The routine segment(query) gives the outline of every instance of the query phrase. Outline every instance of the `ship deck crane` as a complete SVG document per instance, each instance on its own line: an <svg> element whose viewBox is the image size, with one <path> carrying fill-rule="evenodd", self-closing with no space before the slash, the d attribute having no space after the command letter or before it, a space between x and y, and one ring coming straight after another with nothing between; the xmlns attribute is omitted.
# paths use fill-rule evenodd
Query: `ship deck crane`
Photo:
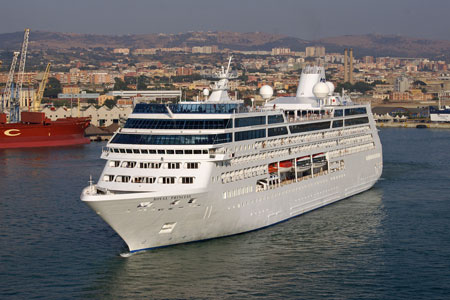
<svg viewBox="0 0 450 300"><path fill-rule="evenodd" d="M25 29L24 38L21 51L20 58L19 68L18 79L16 87L16 94L12 101L10 108L10 122L14 123L20 121L20 104L24 74L28 44L30 29Z"/></svg>
<svg viewBox="0 0 450 300"><path fill-rule="evenodd" d="M45 90L49 75L51 63L48 63L41 82L40 83L38 90L36 93L35 99L33 105L33 111L39 111L41 102L43 97L44 91Z"/></svg>
<svg viewBox="0 0 450 300"><path fill-rule="evenodd" d="M15 69L17 62L18 57L20 53L21 52L14 52L14 53L9 73L8 74L7 82L4 90L2 99L1 108L1 112L4 112L7 107L10 107L11 103L11 92Z"/></svg>

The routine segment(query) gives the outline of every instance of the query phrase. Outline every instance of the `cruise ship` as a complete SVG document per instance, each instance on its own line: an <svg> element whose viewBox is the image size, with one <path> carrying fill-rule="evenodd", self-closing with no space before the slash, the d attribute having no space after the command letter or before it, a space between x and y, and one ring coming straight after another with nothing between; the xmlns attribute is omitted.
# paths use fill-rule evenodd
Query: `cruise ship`
<svg viewBox="0 0 450 300"><path fill-rule="evenodd" d="M229 80L234 78L229 65L218 73L211 94L206 89L204 101L179 102L175 104L137 103L123 128L119 129L103 149L101 156L107 162L97 184L92 182L82 191L81 199L118 233L128 246L131 253L164 246L227 236L267 227L370 189L382 174L382 148L369 104L355 104L346 95L333 93L334 85L326 81L324 67L307 66L302 71L296 95L291 97L272 98L273 90L268 86L261 87L261 94L266 101L263 107L248 107L241 101L228 96Z"/></svg>

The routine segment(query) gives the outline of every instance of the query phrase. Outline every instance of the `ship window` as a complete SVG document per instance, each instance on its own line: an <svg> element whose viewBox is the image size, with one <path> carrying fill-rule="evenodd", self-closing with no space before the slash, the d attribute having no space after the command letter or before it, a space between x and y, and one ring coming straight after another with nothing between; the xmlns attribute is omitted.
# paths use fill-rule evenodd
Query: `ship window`
<svg viewBox="0 0 450 300"><path fill-rule="evenodd" d="M284 121L283 115L271 115L269 116L268 117L268 124L281 123L285 122Z"/></svg>
<svg viewBox="0 0 450 300"><path fill-rule="evenodd" d="M110 161L109 164L110 167L119 167L120 165L120 161Z"/></svg>
<svg viewBox="0 0 450 300"><path fill-rule="evenodd" d="M132 150L130 149L126 149L126 153L132 153Z"/></svg>
<svg viewBox="0 0 450 300"><path fill-rule="evenodd" d="M290 126L291 133L296 133L312 131L319 130L329 129L330 127L330 122L328 121L326 122L311 123L307 124L293 125Z"/></svg>
<svg viewBox="0 0 450 300"><path fill-rule="evenodd" d="M131 177L132 176L119 175L117 176L116 177L115 182L121 182L126 183L130 181Z"/></svg>
<svg viewBox="0 0 450 300"><path fill-rule="evenodd" d="M343 127L343 120L336 120L334 121L333 122L333 128Z"/></svg>
<svg viewBox="0 0 450 300"><path fill-rule="evenodd" d="M239 141L253 139L262 138L266 137L266 134L265 129L260 129L258 130L254 130L238 132L235 133L235 141Z"/></svg>
<svg viewBox="0 0 450 300"><path fill-rule="evenodd" d="M232 119L218 119L196 120L170 119L172 120L158 119L135 119L131 118L127 120L124 128L151 129L221 129L232 128Z"/></svg>
<svg viewBox="0 0 450 300"><path fill-rule="evenodd" d="M123 161L121 167L124 168L134 168L136 166L136 162L130 161Z"/></svg>
<svg viewBox="0 0 450 300"><path fill-rule="evenodd" d="M125 149L120 149L120 153L125 153Z"/></svg>
<svg viewBox="0 0 450 300"><path fill-rule="evenodd" d="M106 182L112 182L114 179L114 175L104 175L103 180Z"/></svg>
<svg viewBox="0 0 450 300"><path fill-rule="evenodd" d="M231 133L224 134L200 135L163 135L129 134L116 134L110 143L127 144L136 144L141 145L145 144L150 145L200 145L215 144L226 143L231 142Z"/></svg>
<svg viewBox="0 0 450 300"><path fill-rule="evenodd" d="M194 154L200 154L203 152L200 150L194 150Z"/></svg>
<svg viewBox="0 0 450 300"><path fill-rule="evenodd" d="M139 149L133 149L133 153L135 153L139 154L140 153Z"/></svg>
<svg viewBox="0 0 450 300"><path fill-rule="evenodd" d="M203 155L204 154L208 154L208 150L207 149L203 149L205 150L202 150Z"/></svg>
<svg viewBox="0 0 450 300"><path fill-rule="evenodd" d="M197 162L190 162L186 163L186 168L189 169L198 169L199 167L199 163Z"/></svg>
<svg viewBox="0 0 450 300"><path fill-rule="evenodd" d="M169 154L175 154L174 150L166 150L166 153Z"/></svg>
<svg viewBox="0 0 450 300"><path fill-rule="evenodd" d="M180 165L182 164L179 163L167 163L167 168L170 169L180 169Z"/></svg>
<svg viewBox="0 0 450 300"><path fill-rule="evenodd" d="M185 154L193 154L193 151L191 150L184 150Z"/></svg>
<svg viewBox="0 0 450 300"><path fill-rule="evenodd" d="M165 150L157 150L158 154L165 154Z"/></svg>
<svg viewBox="0 0 450 300"><path fill-rule="evenodd" d="M235 119L235 127L242 127L260 125L265 125L266 121L266 117L264 116L255 116L257 117L238 118Z"/></svg>
<svg viewBox="0 0 450 300"><path fill-rule="evenodd" d="M364 107L358 107L356 108L349 108L345 109L345 116L355 115L362 114L366 114L366 108Z"/></svg>
<svg viewBox="0 0 450 300"><path fill-rule="evenodd" d="M368 117L363 117L359 118L347 119L345 121L345 126L347 126L363 124L369 123Z"/></svg>
<svg viewBox="0 0 450 300"><path fill-rule="evenodd" d="M343 115L343 111L342 109L338 109L334 111L334 117L342 117Z"/></svg>
<svg viewBox="0 0 450 300"><path fill-rule="evenodd" d="M181 177L180 180L181 183L184 184L193 184L194 180L194 177Z"/></svg>
<svg viewBox="0 0 450 300"><path fill-rule="evenodd" d="M132 182L137 183L144 183L153 184L156 180L156 178L154 177L145 177L141 176L143 177L136 177L132 179Z"/></svg>
<svg viewBox="0 0 450 300"><path fill-rule="evenodd" d="M174 184L175 182L175 177L160 177L160 183L165 184Z"/></svg>
<svg viewBox="0 0 450 300"><path fill-rule="evenodd" d="M183 150L175 150L175 153L178 154L183 154Z"/></svg>
<svg viewBox="0 0 450 300"><path fill-rule="evenodd" d="M288 132L287 127L283 126L281 127L269 128L268 131L268 135L269 137L274 136L284 135L288 134Z"/></svg>
<svg viewBox="0 0 450 300"><path fill-rule="evenodd" d="M156 154L156 150L151 149L150 151L149 149L149 153L152 154Z"/></svg>
<svg viewBox="0 0 450 300"><path fill-rule="evenodd" d="M148 150L146 149L141 149L141 153L144 154L148 154Z"/></svg>

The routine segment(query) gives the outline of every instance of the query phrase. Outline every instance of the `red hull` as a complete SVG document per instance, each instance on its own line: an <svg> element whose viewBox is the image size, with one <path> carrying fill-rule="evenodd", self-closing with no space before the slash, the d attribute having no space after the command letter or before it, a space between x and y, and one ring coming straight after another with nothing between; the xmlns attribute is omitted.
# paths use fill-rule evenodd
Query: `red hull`
<svg viewBox="0 0 450 300"><path fill-rule="evenodd" d="M40 123L26 123L22 121L21 123L14 123L0 124L0 149L37 147L43 147L64 146L86 144L90 142L89 138L84 137L84 131L90 122L89 118L66 118L53 121L47 119Z"/></svg>

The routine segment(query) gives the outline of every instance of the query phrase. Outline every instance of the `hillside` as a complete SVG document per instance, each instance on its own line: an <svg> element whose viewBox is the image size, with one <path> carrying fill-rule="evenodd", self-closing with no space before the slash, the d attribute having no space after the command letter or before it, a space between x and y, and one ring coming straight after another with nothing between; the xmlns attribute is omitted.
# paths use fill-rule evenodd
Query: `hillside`
<svg viewBox="0 0 450 300"><path fill-rule="evenodd" d="M287 47L294 51L304 51L306 46L317 45L322 45L326 47L328 52L342 52L344 48L349 47L354 48L356 56L372 55L377 56L388 56L444 58L450 56L450 41L440 40L423 39L391 35L378 35L374 34L362 35L350 35L326 38L313 41L309 41L289 36L259 32L247 33L225 32L192 32L172 34L108 35L63 33L39 31L32 31L30 35L30 49L36 50L41 49L96 48L116 48L120 47L133 48L174 47L213 45L217 45L221 48L227 48L235 50L269 50L275 47ZM22 31L14 33L0 34L0 49L7 50L19 50L23 35Z"/></svg>

